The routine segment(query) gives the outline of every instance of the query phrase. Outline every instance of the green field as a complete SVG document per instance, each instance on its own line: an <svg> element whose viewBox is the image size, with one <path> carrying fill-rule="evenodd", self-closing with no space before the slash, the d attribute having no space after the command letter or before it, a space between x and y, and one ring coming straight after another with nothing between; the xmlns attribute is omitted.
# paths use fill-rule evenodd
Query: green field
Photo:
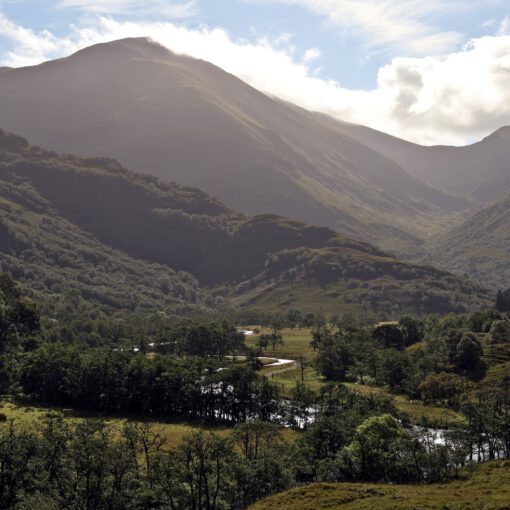
<svg viewBox="0 0 510 510"><path fill-rule="evenodd" d="M98 415L86 415L82 413L77 413L71 410L65 410L54 408L25 406L14 402L2 401L0 404L0 413L4 414L7 418L7 422L0 426L8 426L13 419L16 429L21 431L32 432L37 430L39 425L50 415L62 415L67 420L72 423L78 422L86 418L98 418ZM214 431L220 434L225 434L230 430L225 427L201 424L183 423L168 423L156 420L153 422L154 430L164 437L166 441L165 445L168 449L174 447L181 443L183 437L191 433L200 429L205 429ZM120 431L127 421L127 418L113 417L106 417L105 420L114 430Z"/></svg>
<svg viewBox="0 0 510 510"><path fill-rule="evenodd" d="M70 410L48 407L24 405L4 398L0 403L0 414L5 415L6 421L0 424L0 428L9 427L13 419L16 430L26 432L32 432L40 430L40 426L48 416L62 416L71 423L76 423L88 418L100 418L98 414L88 414L80 413ZM208 431L223 435L229 434L233 429L230 427L208 423L166 422L159 419L151 422L155 431L166 439L165 448L173 448L179 445L184 437L199 430ZM115 431L120 432L128 419L124 417L109 417L104 418L107 423ZM287 428L282 428L283 439L293 441L297 438L300 432ZM133 417L130 421L141 422L140 418Z"/></svg>
<svg viewBox="0 0 510 510"><path fill-rule="evenodd" d="M294 329L286 328L281 331L283 338L283 345L277 347L274 352L270 346L263 354L264 356L278 358L298 360L301 354L305 360L310 361L314 358L315 354L313 350L310 346L311 336L311 330L307 328L299 329ZM258 326L254 326L249 329L259 329L259 335L251 335L246 337L246 344L250 347L255 347L260 335L270 333L269 329Z"/></svg>
<svg viewBox="0 0 510 510"><path fill-rule="evenodd" d="M464 473L463 478L448 484L430 485L348 484L321 483L291 490L271 497L252 505L251 510L397 510L510 510L510 461L497 461L476 466L473 473Z"/></svg>

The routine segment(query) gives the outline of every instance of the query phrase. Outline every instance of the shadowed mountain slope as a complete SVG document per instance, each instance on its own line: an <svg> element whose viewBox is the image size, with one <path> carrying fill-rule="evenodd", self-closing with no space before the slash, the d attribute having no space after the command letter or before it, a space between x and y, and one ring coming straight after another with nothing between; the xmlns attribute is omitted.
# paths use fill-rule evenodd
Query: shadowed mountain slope
<svg viewBox="0 0 510 510"><path fill-rule="evenodd" d="M428 186L403 170L399 165L342 133L341 124L263 95L237 78L206 62L173 54L164 48L145 39L128 39L91 47L66 58L33 67L10 70L0 74L0 108L3 126L11 131L22 133L36 143L60 152L69 152L83 156L102 155L113 157L130 167L185 185L197 186L244 213L274 213L315 224L327 226L347 235L394 249L420 243L424 233L440 229L449 214L464 208L465 203Z"/></svg>
<svg viewBox="0 0 510 510"><path fill-rule="evenodd" d="M37 292L53 295L63 292L67 281L86 298L117 307L181 309L187 305L212 307L228 302L241 306L263 309L286 308L280 297L286 295L305 309L343 308L389 313L396 309L418 312L464 310L488 304L491 298L487 290L432 268L404 263L365 243L344 237L325 227L316 227L275 215L246 216L232 210L200 190L162 182L155 178L126 171L115 160L100 158L80 158L70 155L59 155L28 144L23 138L0 131L0 264ZM216 288L212 294L203 286Z"/></svg>
<svg viewBox="0 0 510 510"><path fill-rule="evenodd" d="M467 274L495 288L510 288L510 196L507 197L479 211L462 224L430 240L424 247L428 254L426 260L458 274Z"/></svg>

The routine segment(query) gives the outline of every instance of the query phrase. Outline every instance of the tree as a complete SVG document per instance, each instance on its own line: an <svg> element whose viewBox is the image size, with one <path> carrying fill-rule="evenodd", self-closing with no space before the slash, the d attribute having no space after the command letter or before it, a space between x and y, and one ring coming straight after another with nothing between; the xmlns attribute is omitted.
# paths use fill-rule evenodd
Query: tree
<svg viewBox="0 0 510 510"><path fill-rule="evenodd" d="M442 372L438 374L429 374L421 384L420 383L419 389L423 396L424 402L434 404L438 402L445 406L457 409L460 403L460 399L463 389L463 382L461 377L455 374Z"/></svg>
<svg viewBox="0 0 510 510"><path fill-rule="evenodd" d="M476 369L480 366L481 358L483 355L483 349L481 343L476 335L471 332L464 332L455 348L455 364L458 370L463 371L472 371Z"/></svg>
<svg viewBox="0 0 510 510"><path fill-rule="evenodd" d="M408 346L421 341L424 339L424 325L423 321L413 318L414 317L405 316L400 319L399 324L400 328L402 332L404 342L406 346Z"/></svg>
<svg viewBox="0 0 510 510"><path fill-rule="evenodd" d="M298 309L289 309L286 315L286 320L292 330L294 327L298 327L301 325L302 317L302 312Z"/></svg>
<svg viewBox="0 0 510 510"><path fill-rule="evenodd" d="M276 349L276 345L283 345L283 337L281 333L278 329L273 328L269 336L269 341L272 347L272 348L273 353Z"/></svg>
<svg viewBox="0 0 510 510"><path fill-rule="evenodd" d="M386 324L382 324L374 328L372 335L374 339L382 343L384 347L393 347L397 349L403 349L405 346L405 341L403 333L401 327L396 324L388 323Z"/></svg>
<svg viewBox="0 0 510 510"><path fill-rule="evenodd" d="M271 336L268 334L262 334L257 341L257 347L263 351L265 351L268 347L271 340Z"/></svg>
<svg viewBox="0 0 510 510"><path fill-rule="evenodd" d="M178 449L178 458L181 464L182 484L186 484L188 489L188 508L207 510L218 510L228 507L231 471L235 464L235 455L233 446L230 438L223 438L211 433L207 434L200 431L184 437L182 443Z"/></svg>
<svg viewBox="0 0 510 510"><path fill-rule="evenodd" d="M347 452L353 460L355 466L363 480L374 481L389 480L395 465L399 441L403 435L403 431L397 421L389 414L378 416L373 416L366 419L362 424L357 427L356 432L355 439L348 448Z"/></svg>
<svg viewBox="0 0 510 510"><path fill-rule="evenodd" d="M335 381L345 381L350 367L354 365L354 358L352 348L346 337L339 332L333 334L330 330L324 329L319 346L319 352L315 361L317 370L328 380Z"/></svg>
<svg viewBox="0 0 510 510"><path fill-rule="evenodd" d="M0 275L0 353L10 352L16 355L20 349L31 350L37 346L37 342L35 338L40 332L40 316L35 303L24 297L17 285L8 274L4 273Z"/></svg>
<svg viewBox="0 0 510 510"><path fill-rule="evenodd" d="M379 352L379 362L378 377L385 383L389 385L391 389L401 389L409 373L410 367L410 361L406 352L395 350L397 349L386 349Z"/></svg>

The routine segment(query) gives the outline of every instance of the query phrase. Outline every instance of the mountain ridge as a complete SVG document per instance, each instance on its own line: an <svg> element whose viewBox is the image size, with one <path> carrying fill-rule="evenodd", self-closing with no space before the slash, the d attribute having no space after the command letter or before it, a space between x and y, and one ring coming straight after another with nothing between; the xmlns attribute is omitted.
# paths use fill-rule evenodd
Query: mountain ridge
<svg viewBox="0 0 510 510"><path fill-rule="evenodd" d="M441 229L448 216L464 209L468 203L429 187L407 173L399 165L342 133L332 121L326 123L310 112L267 96L210 63L175 54L143 38L122 40L86 48L66 58L1 74L0 82L0 107L3 111L4 127L11 131L23 133L35 142L60 152L70 152L83 156L101 154L119 159L124 165L186 185L197 186L218 197L228 205L249 214L269 213L280 214L302 221L331 227L341 233L388 248L420 244L428 231Z"/></svg>
<svg viewBox="0 0 510 510"><path fill-rule="evenodd" d="M410 174L436 188L455 196L465 197L479 203L486 204L503 197L510 188L510 149L508 145L510 138L510 126L503 126L481 140L465 146L446 146L442 145L422 146L364 126L343 122L341 126L345 134L353 137L399 164Z"/></svg>

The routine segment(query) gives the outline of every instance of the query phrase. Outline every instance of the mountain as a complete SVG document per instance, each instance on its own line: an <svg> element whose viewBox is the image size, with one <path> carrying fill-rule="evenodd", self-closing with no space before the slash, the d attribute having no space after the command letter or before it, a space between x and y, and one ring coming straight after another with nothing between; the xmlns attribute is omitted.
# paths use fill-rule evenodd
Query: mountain
<svg viewBox="0 0 510 510"><path fill-rule="evenodd" d="M350 136L400 165L410 174L434 187L456 196L468 197L480 202L488 202L502 197L510 191L510 127L503 127L479 142L464 147L436 146L429 147L417 145L366 127L347 123L341 123L343 134Z"/></svg>
<svg viewBox="0 0 510 510"><path fill-rule="evenodd" d="M402 262L367 244L344 237L325 227L317 227L274 215L247 216L236 212L200 190L160 181L156 178L130 172L111 159L60 155L29 144L24 138L0 131L0 265L37 293L51 299L72 289L85 299L118 309L151 309L176 310L233 305L261 310L280 309L297 304L308 310L343 309L359 313L368 311L390 313L394 310L418 312L464 310L490 304L490 292L436 269ZM281 303L281 295L287 296L287 303Z"/></svg>
<svg viewBox="0 0 510 510"><path fill-rule="evenodd" d="M510 288L510 196L507 197L479 211L460 225L431 239L424 247L428 255L425 260L458 274L466 274L495 288Z"/></svg>
<svg viewBox="0 0 510 510"><path fill-rule="evenodd" d="M198 187L222 200L229 206L249 214L273 213L314 224L327 226L339 232L395 251L419 244L427 233L436 231L445 224L451 214L464 208L467 203L428 186L402 169L398 164L343 133L341 124L262 94L238 79L207 62L177 55L146 39L127 39L93 46L68 57L33 67L8 70L0 75L0 108L3 126L10 131L22 133L35 143L59 152L68 152L85 157L101 155L115 158L128 167L184 185Z"/></svg>

